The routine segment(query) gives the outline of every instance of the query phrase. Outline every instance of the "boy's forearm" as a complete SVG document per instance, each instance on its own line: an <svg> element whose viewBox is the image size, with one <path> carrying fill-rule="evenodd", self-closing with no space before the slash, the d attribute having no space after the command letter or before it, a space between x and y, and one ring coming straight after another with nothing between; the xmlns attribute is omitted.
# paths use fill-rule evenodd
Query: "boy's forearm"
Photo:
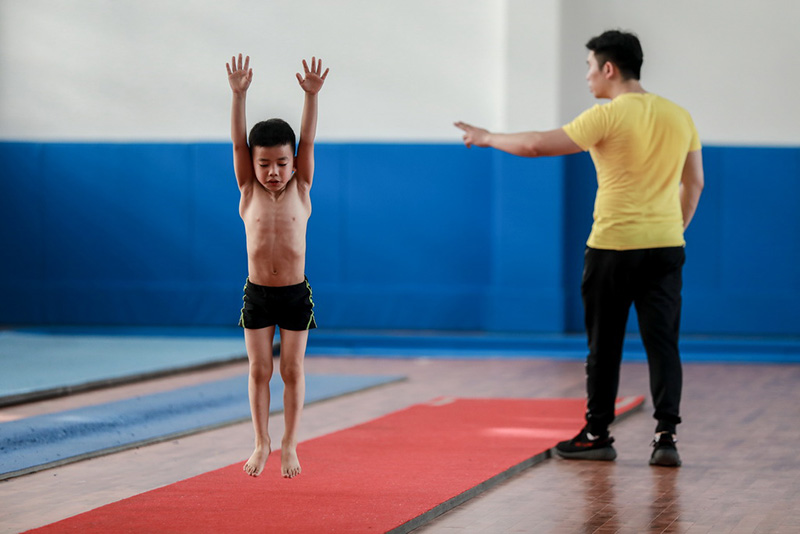
<svg viewBox="0 0 800 534"><path fill-rule="evenodd" d="M303 142L313 142L316 136L318 101L317 95L315 94L306 93L305 96L301 125L300 138Z"/></svg>
<svg viewBox="0 0 800 534"><path fill-rule="evenodd" d="M231 138L234 144L245 142L246 145L247 134L246 127L246 92L234 92L232 96L231 113Z"/></svg>

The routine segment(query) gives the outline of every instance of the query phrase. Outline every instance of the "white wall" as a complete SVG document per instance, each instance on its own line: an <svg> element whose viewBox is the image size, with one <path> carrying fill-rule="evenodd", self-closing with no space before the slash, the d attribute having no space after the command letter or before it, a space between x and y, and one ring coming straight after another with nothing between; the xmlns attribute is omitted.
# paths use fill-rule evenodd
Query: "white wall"
<svg viewBox="0 0 800 534"><path fill-rule="evenodd" d="M504 37L502 55L498 60L504 67L503 76L498 80L503 97L499 120L500 128L512 131L531 129L551 129L561 126L559 114L560 91L559 74L561 51L558 45L560 35L561 17L559 0L506 0L505 5Z"/></svg>
<svg viewBox="0 0 800 534"><path fill-rule="evenodd" d="M298 125L303 96L294 77L304 56L319 55L332 70L321 97L319 140L331 141L459 141L451 122L461 119L496 129L556 128L594 103L585 86L585 41L607 28L620 27L638 32L645 50L644 86L689 108L706 143L800 145L800 108L792 98L800 80L799 4L793 0L773 0L757 3L747 0L411 0L380 2L365 0L229 0L0 0L0 139L45 140L226 140L228 135L229 93L223 64L238 50L251 54L254 77L248 108L249 122L278 115Z"/></svg>
<svg viewBox="0 0 800 534"><path fill-rule="evenodd" d="M190 0L0 0L0 139L76 139L115 140L196 139L225 140L229 134L230 94L224 64L239 50L251 55L254 78L248 100L249 122L278 115L298 125L303 99L294 74L301 69L301 58L319 55L332 70L321 95L319 138L330 140L451 140L456 132L451 123L467 113L477 122L493 124L499 97L500 0L406 0L393 2L306 0Z"/></svg>

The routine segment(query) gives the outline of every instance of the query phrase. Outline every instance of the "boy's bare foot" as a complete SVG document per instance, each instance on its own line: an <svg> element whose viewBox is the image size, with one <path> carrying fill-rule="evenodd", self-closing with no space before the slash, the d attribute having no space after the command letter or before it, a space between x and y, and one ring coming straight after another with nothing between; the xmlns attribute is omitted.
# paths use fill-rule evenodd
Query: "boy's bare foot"
<svg viewBox="0 0 800 534"><path fill-rule="evenodd" d="M297 476L301 473L301 469L296 451L296 445L283 445L281 451L281 462L282 476L285 478L293 478Z"/></svg>
<svg viewBox="0 0 800 534"><path fill-rule="evenodd" d="M248 461L244 464L243 469L247 474L254 477L259 476L262 472L269 455L271 453L271 449L269 445L262 447L257 446Z"/></svg>

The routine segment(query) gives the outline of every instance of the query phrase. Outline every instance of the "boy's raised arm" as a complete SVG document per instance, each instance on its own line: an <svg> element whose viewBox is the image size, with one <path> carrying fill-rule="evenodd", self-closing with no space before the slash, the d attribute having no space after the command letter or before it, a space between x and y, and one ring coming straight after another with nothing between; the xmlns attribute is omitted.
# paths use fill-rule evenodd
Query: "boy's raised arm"
<svg viewBox="0 0 800 534"><path fill-rule="evenodd" d="M304 105L296 161L296 179L310 188L313 179L314 167L314 140L316 135L317 115L317 95L323 85L329 70L328 68L322 74L322 61L312 57L311 69L303 59L304 77L297 72L296 76L301 87L305 93Z"/></svg>
<svg viewBox="0 0 800 534"><path fill-rule="evenodd" d="M242 64L242 56L240 52L237 65L236 57L232 57L231 63L226 65L228 76L228 80L232 90L231 125L231 137L233 144L233 154L235 175L240 188L254 179L254 173L250 150L247 143L246 116L245 110L246 94L252 80L252 71L249 67L249 55Z"/></svg>

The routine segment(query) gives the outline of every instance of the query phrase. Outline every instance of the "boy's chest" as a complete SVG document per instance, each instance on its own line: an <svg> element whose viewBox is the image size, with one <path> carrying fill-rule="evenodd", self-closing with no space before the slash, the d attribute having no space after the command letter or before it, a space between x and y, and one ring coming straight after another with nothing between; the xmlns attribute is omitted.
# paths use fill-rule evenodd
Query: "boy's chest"
<svg viewBox="0 0 800 534"><path fill-rule="evenodd" d="M276 198L264 192L254 191L250 198L242 197L241 216L247 228L272 229L278 231L300 227L304 228L310 215L310 202L304 202L295 191L287 191L281 196Z"/></svg>

